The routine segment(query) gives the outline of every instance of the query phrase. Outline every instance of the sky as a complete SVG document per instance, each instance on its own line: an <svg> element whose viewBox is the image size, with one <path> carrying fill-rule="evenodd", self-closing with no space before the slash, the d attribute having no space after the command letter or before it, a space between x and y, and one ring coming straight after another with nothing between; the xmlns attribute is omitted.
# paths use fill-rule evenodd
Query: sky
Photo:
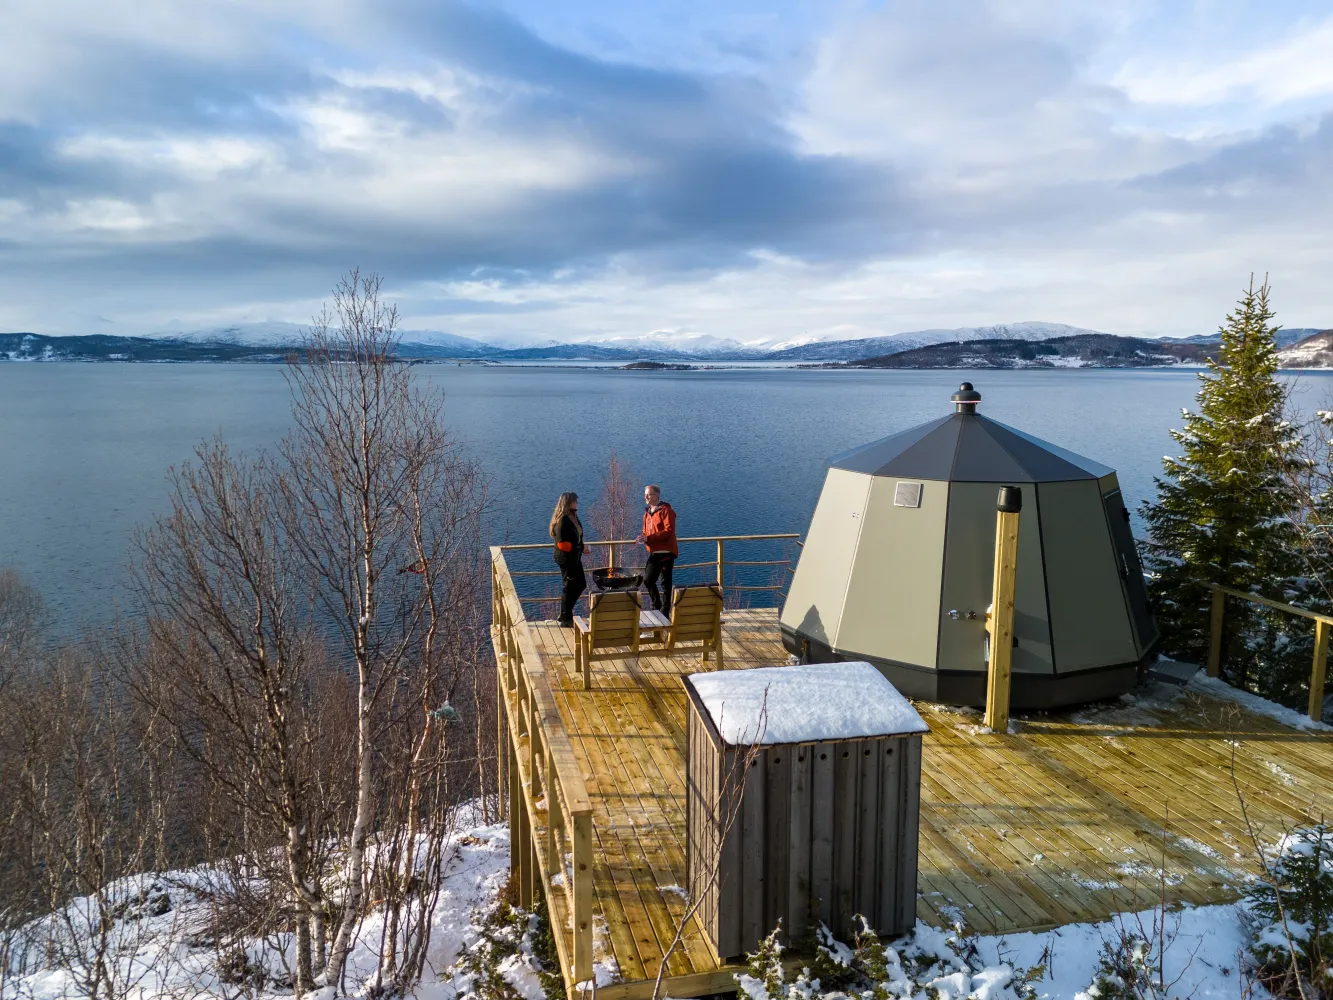
<svg viewBox="0 0 1333 1000"><path fill-rule="evenodd" d="M1252 275L1269 275L1279 322L1288 327L1333 326L1333 1L909 0L875 3L828 0L499 0L4 0L0 5L0 331L131 334L271 321L308 322L349 267L380 274L408 329L441 331L509 344L689 333L760 343L876 336L912 330L1026 321L1061 322L1120 334L1181 335L1214 331Z"/></svg>

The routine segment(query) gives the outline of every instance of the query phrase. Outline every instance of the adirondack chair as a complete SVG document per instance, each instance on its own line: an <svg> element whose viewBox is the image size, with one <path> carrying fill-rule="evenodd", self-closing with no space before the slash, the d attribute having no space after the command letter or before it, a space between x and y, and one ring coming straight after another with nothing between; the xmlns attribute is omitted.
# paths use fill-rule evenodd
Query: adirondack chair
<svg viewBox="0 0 1333 1000"><path fill-rule="evenodd" d="M714 584L675 588L670 626L662 631L666 640L660 646L641 650L640 655L659 655L679 651L684 643L689 651L700 651L702 662L708 662L710 653L715 654L716 669L723 669L723 651L721 631L723 596L721 589Z"/></svg>
<svg viewBox="0 0 1333 1000"><path fill-rule="evenodd" d="M595 650L612 648L622 650L628 648L630 657L639 657L641 600L636 591L610 591L593 593L589 598L590 611L587 619L575 617L575 669L583 678L583 688L588 689L591 685L591 661L624 657L624 652L595 652Z"/></svg>

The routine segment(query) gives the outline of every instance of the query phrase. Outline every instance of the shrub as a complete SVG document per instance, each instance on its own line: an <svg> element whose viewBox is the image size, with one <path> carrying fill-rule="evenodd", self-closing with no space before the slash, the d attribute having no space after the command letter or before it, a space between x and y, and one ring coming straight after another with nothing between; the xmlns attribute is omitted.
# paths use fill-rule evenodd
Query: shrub
<svg viewBox="0 0 1333 1000"><path fill-rule="evenodd" d="M800 968L794 978L789 979L782 960L783 949L778 939L780 928L773 931L747 959L747 972L737 976L740 992L751 1000L841 1000L850 996L866 1000L910 1000L922 997L962 997L981 995L997 1000L1036 1000L1034 984L1046 975L1044 964L1021 970L1005 964L987 967L978 959L976 935L965 932L961 926L945 932L919 924L912 934L890 945L884 945L862 917L857 918L862 926L855 939L854 949L839 941L821 924L816 928L811 964Z"/></svg>
<svg viewBox="0 0 1333 1000"><path fill-rule="evenodd" d="M564 1000L564 987L544 902L539 902L536 912L527 912L511 902L517 894L511 878L493 903L474 914L473 930L477 938L461 952L454 966L456 995L462 1000L524 1000L524 994L517 989L511 978L523 965L534 973L549 1000Z"/></svg>
<svg viewBox="0 0 1333 1000"><path fill-rule="evenodd" d="M1321 823L1294 831L1281 839L1266 878L1247 894L1251 928L1251 952L1258 977L1274 996L1333 997L1333 830Z"/></svg>

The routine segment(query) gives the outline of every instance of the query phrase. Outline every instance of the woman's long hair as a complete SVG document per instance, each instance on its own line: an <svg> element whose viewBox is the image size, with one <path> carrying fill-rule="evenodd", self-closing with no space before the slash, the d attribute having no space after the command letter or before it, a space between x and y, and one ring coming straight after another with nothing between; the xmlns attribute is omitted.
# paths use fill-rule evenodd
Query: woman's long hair
<svg viewBox="0 0 1333 1000"><path fill-rule="evenodd" d="M571 513L571 506L578 498L575 492L564 492L560 496L555 506L549 528L549 533L552 538L557 538L560 525L563 519Z"/></svg>

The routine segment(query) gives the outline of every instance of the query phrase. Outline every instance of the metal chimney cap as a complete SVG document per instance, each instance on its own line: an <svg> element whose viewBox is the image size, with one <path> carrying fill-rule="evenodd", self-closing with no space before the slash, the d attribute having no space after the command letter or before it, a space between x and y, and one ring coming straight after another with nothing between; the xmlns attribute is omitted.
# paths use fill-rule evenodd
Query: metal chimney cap
<svg viewBox="0 0 1333 1000"><path fill-rule="evenodd" d="M980 393L974 390L973 385L969 382L963 382L958 389L950 398L955 405L956 412L963 413L975 413L977 405L982 398Z"/></svg>

